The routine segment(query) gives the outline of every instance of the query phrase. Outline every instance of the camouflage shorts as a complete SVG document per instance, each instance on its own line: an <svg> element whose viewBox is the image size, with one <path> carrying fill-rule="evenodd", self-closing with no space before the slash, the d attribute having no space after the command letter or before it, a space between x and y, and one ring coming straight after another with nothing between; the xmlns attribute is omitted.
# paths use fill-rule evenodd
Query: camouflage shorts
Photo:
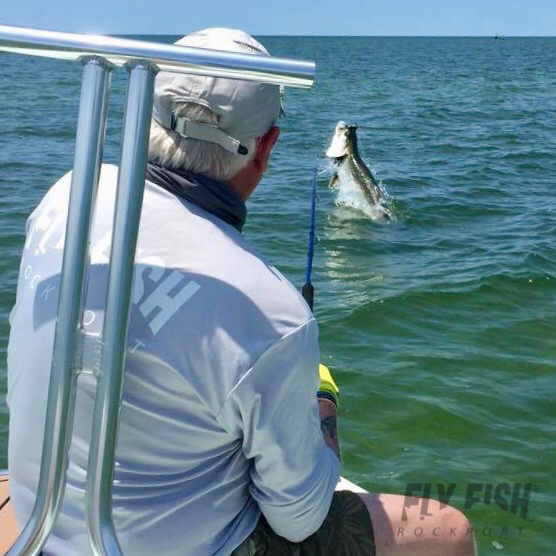
<svg viewBox="0 0 556 556"><path fill-rule="evenodd" d="M315 533L300 543L293 543L275 534L262 515L253 533L232 553L232 556L374 556L376 552L372 525L368 511L364 503L358 495L347 491L341 491L334 494L329 512L322 525Z"/></svg>

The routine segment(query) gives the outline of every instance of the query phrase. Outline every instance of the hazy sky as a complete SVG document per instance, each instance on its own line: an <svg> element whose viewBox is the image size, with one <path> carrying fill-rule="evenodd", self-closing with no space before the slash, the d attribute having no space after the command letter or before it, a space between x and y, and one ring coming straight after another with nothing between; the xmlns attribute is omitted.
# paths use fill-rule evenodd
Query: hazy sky
<svg viewBox="0 0 556 556"><path fill-rule="evenodd" d="M195 2L184 0L0 0L0 24L6 24L81 32L114 33L182 34L201 27L214 26L240 27L254 34L335 35L533 35L556 36L556 0L323 0L319 1L289 0L207 0Z"/></svg>

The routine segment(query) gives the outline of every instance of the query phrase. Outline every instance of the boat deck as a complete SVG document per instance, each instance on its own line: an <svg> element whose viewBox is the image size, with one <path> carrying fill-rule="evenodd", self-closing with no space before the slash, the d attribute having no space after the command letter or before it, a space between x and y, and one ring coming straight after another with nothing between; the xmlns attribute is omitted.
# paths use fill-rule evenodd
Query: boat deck
<svg viewBox="0 0 556 556"><path fill-rule="evenodd" d="M10 501L8 474L0 474L0 555L5 555L17 537L18 530Z"/></svg>

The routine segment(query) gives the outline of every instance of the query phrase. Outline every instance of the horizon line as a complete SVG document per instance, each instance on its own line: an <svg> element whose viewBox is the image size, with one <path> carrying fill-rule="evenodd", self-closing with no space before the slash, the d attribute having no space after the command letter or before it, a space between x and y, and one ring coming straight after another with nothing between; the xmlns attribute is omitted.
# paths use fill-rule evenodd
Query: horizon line
<svg viewBox="0 0 556 556"><path fill-rule="evenodd" d="M412 34L408 33L362 34L304 33L270 33L250 31L250 34L254 36L275 37L304 37L327 38L495 38L499 39L514 38L556 38L556 34L505 34L497 32L490 34ZM0 21L0 24L17 27L58 32L66 32L80 34L89 34L111 36L183 36L184 32L170 32L126 31L87 29L73 29L69 30L61 28L54 28L41 26L37 27L33 27L17 25L6 23Z"/></svg>
<svg viewBox="0 0 556 556"><path fill-rule="evenodd" d="M333 38L489 38L496 39L517 38L556 38L556 35L504 35L500 34L484 35L461 35L457 34L451 35L422 35L400 34L364 35L358 35L354 34L348 35L326 34L295 34L275 33L271 34L254 32L252 36L277 37L311 37L318 38L322 37ZM121 36L182 36L184 33L177 33L163 32L159 33L137 32L129 32L119 33L109 33Z"/></svg>

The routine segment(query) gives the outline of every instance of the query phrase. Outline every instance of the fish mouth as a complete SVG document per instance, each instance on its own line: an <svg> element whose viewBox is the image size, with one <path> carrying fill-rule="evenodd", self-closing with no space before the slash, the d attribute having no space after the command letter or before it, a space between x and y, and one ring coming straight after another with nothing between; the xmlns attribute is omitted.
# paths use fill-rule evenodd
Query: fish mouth
<svg viewBox="0 0 556 556"><path fill-rule="evenodd" d="M331 142L325 153L325 157L339 161L349 154L351 147L351 138L358 126L351 124L347 124L343 121L339 121L336 125Z"/></svg>
<svg viewBox="0 0 556 556"><path fill-rule="evenodd" d="M337 164L335 163L339 163L345 159L348 153L344 149L339 151L337 149L333 149L331 144L325 153L325 156L330 159L332 163Z"/></svg>
<svg viewBox="0 0 556 556"><path fill-rule="evenodd" d="M329 158L338 160L345 157L348 153L348 149L347 138L344 133L339 133L335 132L333 136L330 144L328 148L325 153L325 156Z"/></svg>

